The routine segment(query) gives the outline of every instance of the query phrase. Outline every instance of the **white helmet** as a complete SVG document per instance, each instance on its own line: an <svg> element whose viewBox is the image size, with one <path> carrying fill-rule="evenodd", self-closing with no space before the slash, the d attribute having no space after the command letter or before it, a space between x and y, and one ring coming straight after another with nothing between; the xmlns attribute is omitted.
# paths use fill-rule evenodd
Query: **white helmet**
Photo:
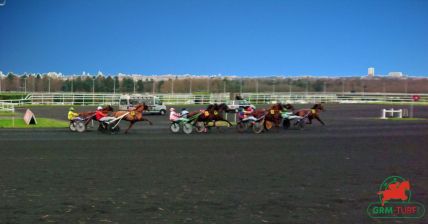
<svg viewBox="0 0 428 224"><path fill-rule="evenodd" d="M175 111L175 109L174 108L170 108L170 112Z"/></svg>
<svg viewBox="0 0 428 224"><path fill-rule="evenodd" d="M99 107L98 105L97 110L102 110L103 109L100 105Z"/></svg>

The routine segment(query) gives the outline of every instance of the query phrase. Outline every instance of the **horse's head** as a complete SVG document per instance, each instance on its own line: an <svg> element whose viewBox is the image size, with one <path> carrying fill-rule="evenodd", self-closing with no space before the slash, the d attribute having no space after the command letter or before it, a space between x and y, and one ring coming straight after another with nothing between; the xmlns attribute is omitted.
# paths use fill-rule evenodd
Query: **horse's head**
<svg viewBox="0 0 428 224"><path fill-rule="evenodd" d="M401 183L399 187L400 188L404 190L409 190L410 189L410 185L409 181L405 181L401 182Z"/></svg>
<svg viewBox="0 0 428 224"><path fill-rule="evenodd" d="M206 110L209 111L216 109L217 105L218 104L211 104L207 106Z"/></svg>
<svg viewBox="0 0 428 224"><path fill-rule="evenodd" d="M317 103L316 105L315 103L311 109L317 109L315 110L325 111L324 106L323 108L323 103Z"/></svg>
<svg viewBox="0 0 428 224"><path fill-rule="evenodd" d="M148 105L144 104L146 103L143 103L135 105L135 111L140 112L144 112L142 111L148 110Z"/></svg>
<svg viewBox="0 0 428 224"><path fill-rule="evenodd" d="M101 110L109 112L110 110L110 112L115 110L113 109L114 108L110 106L112 105L108 105L106 106Z"/></svg>
<svg viewBox="0 0 428 224"><path fill-rule="evenodd" d="M220 111L227 111L228 109L228 108L227 104L223 103L217 105L217 110Z"/></svg>
<svg viewBox="0 0 428 224"><path fill-rule="evenodd" d="M294 111L295 109L293 105L291 104L287 104L283 105L284 108L288 110Z"/></svg>
<svg viewBox="0 0 428 224"><path fill-rule="evenodd" d="M275 110L277 110L282 111L284 108L282 104L281 103L277 103L273 105L272 105L270 109Z"/></svg>

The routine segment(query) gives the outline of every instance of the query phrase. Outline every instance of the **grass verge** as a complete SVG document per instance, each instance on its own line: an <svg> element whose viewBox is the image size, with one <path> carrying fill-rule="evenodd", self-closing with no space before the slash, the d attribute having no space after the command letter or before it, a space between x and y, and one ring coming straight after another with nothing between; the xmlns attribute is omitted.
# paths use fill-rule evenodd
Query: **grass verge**
<svg viewBox="0 0 428 224"><path fill-rule="evenodd" d="M37 124L35 125L29 125L25 124L24 120L20 118L18 119L13 119L9 117L7 118L0 118L0 128L63 128L68 127L68 123L69 122L52 119L44 118L37 118Z"/></svg>
<svg viewBox="0 0 428 224"><path fill-rule="evenodd" d="M14 116L18 114L19 113L14 112L4 111L0 111L0 116Z"/></svg>
<svg viewBox="0 0 428 224"><path fill-rule="evenodd" d="M424 106L428 105L428 102L367 102L366 104L384 105L391 105L406 106L410 106L412 104L415 106Z"/></svg>
<svg viewBox="0 0 428 224"><path fill-rule="evenodd" d="M428 120L424 118L399 118L395 117L393 118L382 119L380 120L384 120L399 121L415 121Z"/></svg>

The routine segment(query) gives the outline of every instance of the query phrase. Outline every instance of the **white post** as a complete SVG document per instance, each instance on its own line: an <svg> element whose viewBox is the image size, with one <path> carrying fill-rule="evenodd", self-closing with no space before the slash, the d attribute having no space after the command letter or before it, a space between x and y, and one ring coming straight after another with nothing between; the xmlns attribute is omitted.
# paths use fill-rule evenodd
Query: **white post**
<svg viewBox="0 0 428 224"><path fill-rule="evenodd" d="M386 119L386 109L382 109L382 114L381 119Z"/></svg>

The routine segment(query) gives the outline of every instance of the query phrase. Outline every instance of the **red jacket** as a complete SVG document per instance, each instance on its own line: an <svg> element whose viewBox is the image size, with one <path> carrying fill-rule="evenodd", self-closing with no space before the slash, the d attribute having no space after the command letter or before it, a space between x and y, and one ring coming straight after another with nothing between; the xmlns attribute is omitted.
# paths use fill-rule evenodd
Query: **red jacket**
<svg viewBox="0 0 428 224"><path fill-rule="evenodd" d="M96 120L98 120L98 121L102 118L107 116L107 114L104 114L101 110L97 110L95 116L96 116Z"/></svg>

